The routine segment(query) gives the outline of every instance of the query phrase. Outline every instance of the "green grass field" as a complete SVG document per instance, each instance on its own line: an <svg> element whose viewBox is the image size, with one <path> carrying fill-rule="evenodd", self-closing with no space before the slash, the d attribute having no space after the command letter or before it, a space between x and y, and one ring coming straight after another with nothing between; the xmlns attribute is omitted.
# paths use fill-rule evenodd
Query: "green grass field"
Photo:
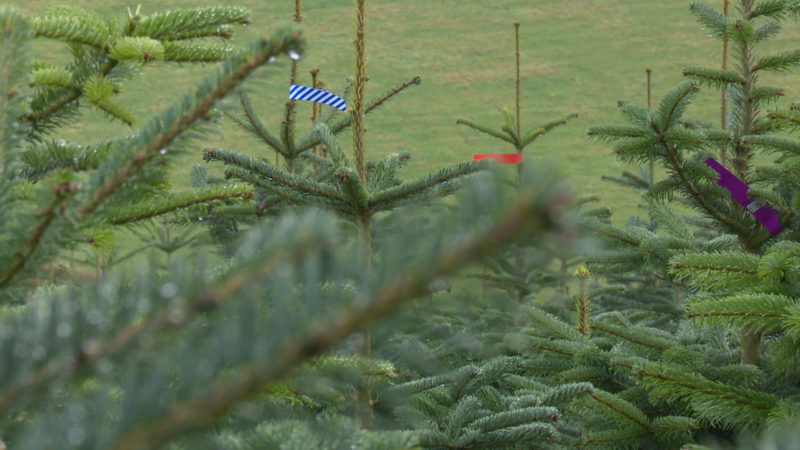
<svg viewBox="0 0 800 450"><path fill-rule="evenodd" d="M707 36L689 13L688 0L648 0L637 2L618 0L494 0L487 2L472 0L368 0L367 44L369 85L368 98L414 75L421 75L423 83L368 118L367 141L372 159L407 148L414 155L405 177L410 178L470 158L473 153L506 152L494 139L455 124L458 117L500 126L502 107L514 107L514 46L512 21L520 20L522 57L522 114L523 129L577 111L579 119L541 139L525 156L528 163L552 161L571 179L577 194L599 194L615 210L618 221L633 213L638 197L600 179L601 174L617 174L623 169L608 146L587 139L586 127L619 121L615 109L619 98L645 103L645 68L653 69L653 102L681 80L682 65L719 65L720 41ZM353 21L351 0L307 0L303 2L304 29L310 48L300 62L298 84L310 83L309 70L317 66L326 85L339 89L353 68ZM145 117L167 106L175 94L191 88L207 68L154 63L145 68L144 74L125 86L121 97L139 114ZM288 58L283 58L246 84L263 118L276 130L288 91ZM239 29L233 43L244 44L292 20L293 0L229 2L252 9L253 24ZM119 134L125 126L101 120L95 111L65 130L65 137L84 143ZM228 123L205 143L256 154L272 154ZM718 93L705 90L691 112L695 116L718 124ZM187 185L189 167L200 161L200 142L196 151L183 156L173 170L176 189ZM217 4L206 0L146 1L141 1L144 14L168 8ZM125 15L127 3L107 0L101 8L90 0L73 0L69 4L94 9L105 15ZM14 0L10 1L32 16L64 0ZM786 100L800 98L796 78L778 76L773 81L786 89ZM59 60L65 49L61 44L47 43L41 50L43 57ZM800 38L800 30L796 25L772 45L779 49ZM310 103L300 102L299 118L310 115ZM350 143L348 135L342 135L340 143Z"/></svg>

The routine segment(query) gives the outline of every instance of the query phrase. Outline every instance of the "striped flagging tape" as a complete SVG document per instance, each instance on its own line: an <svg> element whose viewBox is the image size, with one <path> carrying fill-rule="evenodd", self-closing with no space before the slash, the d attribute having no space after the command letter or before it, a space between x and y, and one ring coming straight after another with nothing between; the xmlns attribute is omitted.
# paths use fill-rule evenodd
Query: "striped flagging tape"
<svg viewBox="0 0 800 450"><path fill-rule="evenodd" d="M289 94L289 100L306 100L329 105L338 109L346 113L346 102L341 98L325 90L296 85L290 85Z"/></svg>

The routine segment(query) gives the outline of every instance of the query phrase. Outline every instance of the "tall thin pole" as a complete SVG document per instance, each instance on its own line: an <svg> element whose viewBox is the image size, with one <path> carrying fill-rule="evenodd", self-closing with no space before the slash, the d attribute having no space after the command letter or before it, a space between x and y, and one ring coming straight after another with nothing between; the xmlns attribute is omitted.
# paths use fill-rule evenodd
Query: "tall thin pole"
<svg viewBox="0 0 800 450"><path fill-rule="evenodd" d="M726 120L727 112L727 103L725 89L724 86L721 93L721 128L726 130L727 126ZM728 39L727 35L723 35L722 66L723 71L727 69L728 43ZM726 18L728 17L729 0L723 0L723 13ZM726 151L724 145L720 149L720 159L723 165L726 158Z"/></svg>
<svg viewBox="0 0 800 450"><path fill-rule="evenodd" d="M520 79L521 81L520 72L520 49L519 32L520 22L516 21L513 24L515 28L515 49L516 87L516 100L515 104L516 108L516 130L517 136L520 136Z"/></svg>
<svg viewBox="0 0 800 450"><path fill-rule="evenodd" d="M652 109L651 94L651 77L652 71L649 67L646 70L646 86L647 94L646 92L647 100L647 105L648 109ZM649 164L649 183L652 188L654 181L654 161L651 157Z"/></svg>

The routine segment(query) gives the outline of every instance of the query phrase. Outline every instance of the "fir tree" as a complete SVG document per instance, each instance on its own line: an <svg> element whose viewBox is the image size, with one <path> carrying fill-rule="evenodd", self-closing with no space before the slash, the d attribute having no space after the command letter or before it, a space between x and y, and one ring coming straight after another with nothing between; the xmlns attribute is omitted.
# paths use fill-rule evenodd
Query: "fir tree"
<svg viewBox="0 0 800 450"><path fill-rule="evenodd" d="M545 248L532 248L528 246L511 249L509 253L486 263L491 272L474 275L494 287L502 288L516 296L520 302L527 296L544 288L557 285L564 291L568 280L567 269L579 262L574 256L555 247ZM570 120L576 118L578 114L570 114L565 117L536 126L523 133L521 126L521 116L520 93L521 89L519 29L521 22L514 22L515 52L515 113L510 112L507 108L503 108L504 123L499 130L464 119L458 119L456 124L461 124L505 142L513 147L516 154L520 155L539 138L556 128L564 125ZM557 259L560 266L558 272L543 271L539 268L548 266L553 259ZM518 162L516 184L520 183L520 175L525 160ZM584 202L590 202L594 199L586 198ZM528 270L536 268L532 273Z"/></svg>
<svg viewBox="0 0 800 450"><path fill-rule="evenodd" d="M281 125L281 139L276 139L270 134L255 114L245 94L241 96L244 115L233 116L242 127L255 134L284 159L284 169L270 164L262 158L255 158L224 149L208 148L204 150L204 160L209 161L221 161L227 165L225 176L253 184L260 193L256 209L262 209L266 206L295 205L310 205L332 210L350 219L358 225L362 237L368 240L371 220L376 213L391 210L402 205L451 193L458 186L457 179L478 170L478 164L465 163L446 168L411 182L402 182L397 173L409 159L409 154L391 154L380 161L367 163L364 116L409 87L421 83L420 77L414 77L368 103L364 101L366 78L365 36L365 2L359 1L356 13L355 65L356 71L353 83L353 98L349 106L350 115L343 118L335 118L335 108L331 107L317 119L312 129L302 138L297 140L294 133L295 119L293 99L286 103L286 113ZM352 162L334 136L349 126L353 127ZM309 151L319 145L325 148L325 157ZM306 166L301 169L297 164L298 158L305 158ZM296 71L294 62L290 81L294 82Z"/></svg>
<svg viewBox="0 0 800 450"><path fill-rule="evenodd" d="M655 215L653 223L645 227L641 220L630 222L624 229L588 220L587 226L613 243L605 256L591 258L594 269L608 272L616 278L673 290L679 304L685 292L691 294L686 304L690 321L676 317L673 303L673 320L655 319L650 312L627 317L650 324L633 335L631 324L623 322L624 329L599 322L593 328L633 343L665 353L655 358L627 351L628 356L610 358L609 363L615 372L634 377L637 389L648 395L648 404L688 420L693 433L711 433L719 438L729 438L732 429L756 430L769 424L792 423L796 399L796 377L787 374L793 358L787 358L785 366L774 361L770 350L762 363L760 345L765 332L776 341L774 352L793 346L788 326L791 315L785 308L794 282L787 274L794 269L793 248L796 235L796 210L791 206L797 194L791 141L774 133L788 124L785 113L774 111L765 116L762 107L782 94L780 89L758 85L757 74L767 70L787 70L797 63L795 52L761 56L756 53L760 44L780 31L779 21L795 12L792 2L741 2L738 6L742 17L730 18L701 3L693 2L691 10L714 35L732 41L737 70L688 67L683 73L699 83L684 83L668 93L655 111L625 102L619 107L631 125L594 127L588 133L615 142L620 160L639 163L653 159L666 169L668 178L647 187L646 195ZM716 185L717 174L702 164L711 150L725 149L734 172L751 186L750 195L775 207L786 230L774 238L729 196L728 191ZM725 88L728 104L727 129L718 129L683 115L692 96L702 84ZM653 287L637 294L630 284L621 304L646 311L670 302L667 294L659 300ZM661 203L676 198L704 216L687 222ZM760 151L780 154L772 166L752 168L752 159ZM724 325L736 324L742 332L741 345L730 345ZM621 443L634 437L619 430L602 435L601 439ZM697 353L686 347L686 333L700 337ZM702 358L721 357L714 365L698 364ZM739 349L741 365L732 364L731 354ZM652 418L654 410L638 408ZM660 344L654 341L660 334L667 339ZM643 428L655 437L658 429ZM684 433L685 443L695 439ZM614 320L623 316L612 312Z"/></svg>
<svg viewBox="0 0 800 450"><path fill-rule="evenodd" d="M237 90L248 75L277 56L289 55L290 82L294 82L305 44L296 28L281 29L247 49L215 53L206 38L224 37L247 16L235 7L182 10L112 21L73 8L57 9L30 21L8 7L0 7L0 224L0 295L0 447L19 448L386 448L700 448L713 440L728 445L744 434L775 436L797 423L800 272L798 146L788 135L800 124L797 106L763 110L781 91L758 85L758 72L800 65L796 51L765 57L756 52L798 8L794 2L739 0L739 17L729 17L697 2L691 6L703 25L731 44L736 70L685 68L696 81L671 90L655 110L621 101L620 110L632 124L591 128L590 134L616 143L620 160L663 166L668 177L656 182L651 166L621 179L642 193L650 216L612 225L607 208L583 209L593 198L572 201L553 171L520 167L515 184L475 163L461 164L407 183L398 174L408 155L388 155L374 164L366 161L365 115L420 79L414 78L372 102L365 102L365 0L356 1L355 77L345 88L350 115L314 109L311 130L297 139L294 102L287 102L277 138L260 122L244 89L238 91L242 110L227 115L260 138L279 161L207 147L204 159L225 163L225 179L200 165L192 171L192 192L173 194L165 191L166 169L177 148L190 146L218 100ZM190 39L200 39L193 62L214 56L222 62L207 78L172 107L145 121L126 114L113 96L130 68L157 63ZM147 248L159 248L168 256L165 266L137 251L101 266L102 275L84 281L47 279L48 268L65 262L72 251L109 238L115 226L131 226ZM701 161L724 148L724 162L751 186L751 196L778 208L785 231L772 237L715 183L716 177ZM135 126L133 134L84 146L57 140L58 125L87 102ZM467 287L431 294L430 281L470 264L489 261L497 268L493 281L509 290L481 297ZM702 84L724 87L730 109L726 130L684 116L689 100ZM38 73L29 56L35 35L68 40L76 59L67 69ZM521 134L519 100L503 131L467 124L513 144L517 153L552 126ZM335 135L352 125L352 152L343 151ZM573 225L595 237L596 249L575 241ZM551 302L540 305L530 299L561 283ZM754 154L779 155L770 166L754 167ZM202 238L201 218L218 240L210 246ZM691 206L701 217L678 215L675 202ZM123 258L143 263L128 271L113 263ZM199 252L174 253L192 241ZM300 23L300 1L296 0L294 18ZM222 255L206 254L224 244ZM453 193L452 203L435 199Z"/></svg>
<svg viewBox="0 0 800 450"><path fill-rule="evenodd" d="M386 380L394 370L374 358L339 358L329 353L341 340L428 291L428 282L492 251L524 231L529 239L540 239L546 230L555 229L566 197L540 181L510 197L496 178L485 173L460 194L459 207L433 220L421 237L413 214L393 214L394 239L350 239L338 226L340 218L321 211L286 211L279 219L255 226L239 237L232 258L220 266L199 255L176 258L164 270L154 264L141 264L133 273L115 269L86 283L49 283L31 287L27 280L42 280L40 268L96 234L96 228L142 220L215 198L212 189L158 201L153 191L136 187L163 178L158 162L167 161L173 152L162 152L195 130L192 125L207 116L211 107L260 66L285 53L301 54L305 45L296 30L279 30L244 51L233 51L205 81L131 135L97 145L99 155L92 161L78 159L81 165L25 165L25 153L54 128L36 128L29 115L34 93L28 87L28 45L33 35L30 24L11 8L0 8L3 44L0 48L2 115L2 201L2 246L12 249L0 258L0 296L5 304L0 312L0 441L14 448L151 448L217 424L250 422L285 412L286 401L320 405L320 399L296 394L286 388L287 378L318 380L320 375L360 367ZM345 189L336 194L361 207L348 215L358 218L454 188L445 181L478 168L472 164L394 187L395 160L390 158L370 174L364 162L340 169L353 176L340 185L371 194L371 203ZM499 409L474 421L473 427L493 440L538 435L539 425L521 429L516 418L520 414L530 421L550 419L520 404L511 416ZM419 443L419 433L358 431L338 414L303 422L311 428L343 425L341 439L369 447ZM285 423L269 422L252 432L262 444L287 431ZM182 16L165 14L177 21L167 28L187 33L210 33L211 25L178 27ZM82 28L68 35L81 45L94 45L92 30ZM165 233L159 240L168 251L182 242ZM72 99L52 110L52 117L62 117ZM319 445L338 445L336 436L327 436ZM325 185L321 198L337 185ZM85 150L67 143L68 152ZM301 190L310 184L298 183L292 189ZM142 205L122 206L134 199ZM250 160L259 171L263 162ZM354 117L363 120L364 108Z"/></svg>
<svg viewBox="0 0 800 450"><path fill-rule="evenodd" d="M759 85L758 74L765 71L786 71L800 63L797 52L791 51L775 55L761 55L757 53L759 46L779 32L781 20L793 12L793 3L788 1L766 2L740 1L740 18L729 18L702 3L694 2L691 9L701 23L719 38L726 37L733 43L737 70L687 67L683 74L695 80L680 85L667 94L655 112L633 105L626 105L621 109L632 125L596 127L589 134L618 143L616 151L622 161L632 162L657 158L669 173L669 177L655 185L650 194L664 199L677 193L691 206L713 221L721 231L737 236L744 252L761 253L770 239L770 233L751 217L749 213L731 199L728 191L714 184L717 174L703 164L710 149L728 148L732 172L746 182L759 184L749 191L754 199L768 202L779 211L781 224L786 227L795 218L790 206L794 193L782 187L789 177L788 173L771 180L758 174L775 170L753 168L751 160L756 153L768 151L786 154L776 162L780 165L793 156L792 141L774 134L775 122L764 116L762 107L783 94L780 88ZM731 101L727 129L716 129L704 123L684 118L683 114L689 102L701 85L724 88ZM760 334L744 329L742 340L742 363L755 363L759 361Z"/></svg>

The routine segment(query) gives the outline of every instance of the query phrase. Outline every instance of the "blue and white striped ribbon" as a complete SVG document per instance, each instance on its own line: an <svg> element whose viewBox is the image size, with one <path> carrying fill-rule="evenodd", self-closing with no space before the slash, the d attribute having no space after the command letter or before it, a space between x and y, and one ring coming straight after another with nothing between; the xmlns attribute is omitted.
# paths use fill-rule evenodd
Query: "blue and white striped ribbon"
<svg viewBox="0 0 800 450"><path fill-rule="evenodd" d="M325 90L296 85L290 85L289 94L289 100L306 100L326 104L346 112L346 102L341 98Z"/></svg>

